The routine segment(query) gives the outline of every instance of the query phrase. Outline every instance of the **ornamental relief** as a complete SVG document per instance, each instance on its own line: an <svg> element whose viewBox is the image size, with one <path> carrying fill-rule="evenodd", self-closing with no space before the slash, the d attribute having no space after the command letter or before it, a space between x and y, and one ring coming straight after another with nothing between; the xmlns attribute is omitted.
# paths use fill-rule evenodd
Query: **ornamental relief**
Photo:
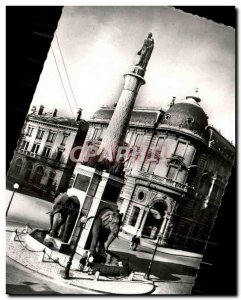
<svg viewBox="0 0 241 300"><path fill-rule="evenodd" d="M170 212L171 212L173 207L174 207L175 203L175 201L170 197L163 193L157 193L155 196L150 199L149 204L149 205L153 206L155 203L160 202L164 202L167 206L167 211Z"/></svg>

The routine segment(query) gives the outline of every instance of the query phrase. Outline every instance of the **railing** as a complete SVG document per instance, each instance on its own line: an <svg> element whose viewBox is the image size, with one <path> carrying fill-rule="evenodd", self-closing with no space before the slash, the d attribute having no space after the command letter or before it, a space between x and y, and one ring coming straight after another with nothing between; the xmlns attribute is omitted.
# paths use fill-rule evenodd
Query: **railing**
<svg viewBox="0 0 241 300"><path fill-rule="evenodd" d="M183 190L187 192L191 192L195 189L194 188L189 186L190 185L179 183L181 182L173 181L172 179L151 174L147 172L139 171L138 174L141 177L149 180L156 183L162 183L169 186L179 189L183 191Z"/></svg>
<svg viewBox="0 0 241 300"><path fill-rule="evenodd" d="M33 158L35 158L42 161L52 164L56 166L64 166L65 164L65 163L58 161L54 159L48 158L50 157L45 157L41 155L37 154L33 152L28 151L23 149L18 149L18 152L22 154L27 155Z"/></svg>
<svg viewBox="0 0 241 300"><path fill-rule="evenodd" d="M38 155L36 153L22 149L18 149L18 152L23 154L28 155L32 157L36 157Z"/></svg>

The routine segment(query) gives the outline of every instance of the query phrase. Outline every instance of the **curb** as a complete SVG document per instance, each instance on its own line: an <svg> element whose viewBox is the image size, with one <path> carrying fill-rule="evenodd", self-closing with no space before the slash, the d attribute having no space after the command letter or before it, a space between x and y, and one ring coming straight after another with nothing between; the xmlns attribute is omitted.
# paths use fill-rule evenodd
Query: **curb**
<svg viewBox="0 0 241 300"><path fill-rule="evenodd" d="M15 259L14 259L11 257L7 255L5 256L9 257L12 260L16 262L16 263L33 272L35 272L42 276L46 277L50 279L56 280L56 278L50 276L42 273L36 270L34 270L27 266L19 262ZM108 293L104 293L101 291L97 290L84 287L84 288L81 287L70 282L69 283L63 280L61 280L61 283L63 283L67 285L71 285L73 286L84 290L88 290L96 292L103 294L107 294ZM112 294L111 292L110 294Z"/></svg>
<svg viewBox="0 0 241 300"><path fill-rule="evenodd" d="M70 282L67 282L63 280L58 281L66 285L70 285L87 291L91 291L99 293L103 295L107 295L107 294L111 295L128 296L135 296L148 295L152 293L155 289L155 285L153 281L150 282L153 286L151 290L145 293L139 294L124 294L107 292L103 292L103 291L91 288L84 287L74 284ZM25 268L33 272L35 272L42 276L44 276L50 279L55 280L56 280L56 278L42 273L39 271L31 269L30 267L23 264L18 261L7 255L5 255L15 262ZM72 295L71 293L70 295Z"/></svg>

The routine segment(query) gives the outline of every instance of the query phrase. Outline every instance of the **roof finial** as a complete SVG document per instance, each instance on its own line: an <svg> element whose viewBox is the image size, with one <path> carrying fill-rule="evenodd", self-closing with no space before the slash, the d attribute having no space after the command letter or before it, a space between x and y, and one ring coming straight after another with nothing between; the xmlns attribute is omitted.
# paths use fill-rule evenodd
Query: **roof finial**
<svg viewBox="0 0 241 300"><path fill-rule="evenodd" d="M196 102L197 103L201 101L201 100L198 94L198 88L195 88L195 92L194 90L195 95L185 97L187 98L185 99L189 99L190 98L195 100Z"/></svg>
<svg viewBox="0 0 241 300"><path fill-rule="evenodd" d="M173 96L172 100L169 105L169 107L172 107L175 103L176 97Z"/></svg>

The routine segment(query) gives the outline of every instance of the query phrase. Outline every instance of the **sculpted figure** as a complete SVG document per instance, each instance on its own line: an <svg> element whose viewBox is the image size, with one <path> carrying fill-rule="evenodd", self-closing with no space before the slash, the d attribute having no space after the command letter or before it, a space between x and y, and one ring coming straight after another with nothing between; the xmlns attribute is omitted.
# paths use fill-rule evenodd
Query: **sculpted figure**
<svg viewBox="0 0 241 300"><path fill-rule="evenodd" d="M154 47L154 39L152 37L152 33L149 33L147 39L144 40L144 43L141 49L139 50L137 54L140 55L140 58L138 63L136 64L139 65L145 69L148 63Z"/></svg>
<svg viewBox="0 0 241 300"><path fill-rule="evenodd" d="M55 238L60 238L64 242L68 242L69 239L71 235L76 219L78 215L79 207L79 202L77 197L73 196L69 197L66 193L60 193L56 198L52 209L50 212L50 224L49 235Z"/></svg>
<svg viewBox="0 0 241 300"><path fill-rule="evenodd" d="M102 215L101 216L97 216L94 222L92 230L92 238L90 248L89 250L92 255L96 253L101 253L99 254L105 255L110 245L118 235L120 228L122 224L122 219L123 215L119 213L119 211L114 212L109 210Z"/></svg>
<svg viewBox="0 0 241 300"><path fill-rule="evenodd" d="M58 233L58 231L60 228L65 222L67 218L68 214L68 200L69 196L65 193L61 193L55 198L54 203L54 204L51 211L49 212L50 216L50 229L49 227L50 236L57 237Z"/></svg>

